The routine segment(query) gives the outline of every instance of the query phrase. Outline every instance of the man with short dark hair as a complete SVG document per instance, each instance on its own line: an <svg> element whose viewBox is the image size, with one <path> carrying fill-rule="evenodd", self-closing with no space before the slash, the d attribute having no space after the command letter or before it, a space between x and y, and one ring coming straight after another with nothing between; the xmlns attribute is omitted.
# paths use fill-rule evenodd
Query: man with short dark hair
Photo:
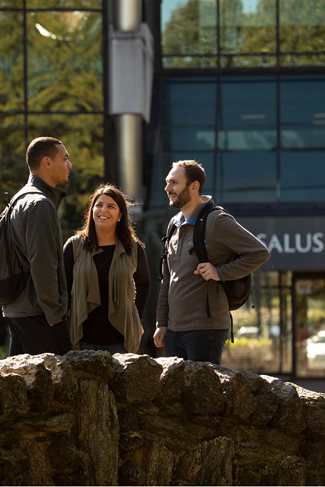
<svg viewBox="0 0 325 487"><path fill-rule="evenodd" d="M28 353L33 355L48 352L63 354L71 349L66 319L67 311L67 294L62 255L62 237L57 212L60 203L65 193L57 187L67 184L72 166L67 150L61 141L52 137L40 137L31 141L26 152L26 160L30 173L27 184L13 197L20 197L14 204L10 219L14 245L22 265L27 273L26 284L23 291L15 301L3 307L3 313L9 324L10 336L9 355Z"/></svg>
<svg viewBox="0 0 325 487"><path fill-rule="evenodd" d="M239 279L253 272L268 259L269 253L264 244L242 226L230 215L225 212L211 211L207 218L205 241L209 262L200 262L193 248L193 233L194 225L201 209L207 204L211 204L212 198L201 194L205 179L205 172L202 165L193 160L175 162L166 179L165 189L171 206L181 210L169 223L167 233L174 223L176 228L167 245L167 255L163 267L163 277L158 301L157 316L157 328L154 335L154 341L157 348L166 346L166 355L197 361L208 361L220 365L221 356L230 325L230 317L228 300L220 281Z"/></svg>

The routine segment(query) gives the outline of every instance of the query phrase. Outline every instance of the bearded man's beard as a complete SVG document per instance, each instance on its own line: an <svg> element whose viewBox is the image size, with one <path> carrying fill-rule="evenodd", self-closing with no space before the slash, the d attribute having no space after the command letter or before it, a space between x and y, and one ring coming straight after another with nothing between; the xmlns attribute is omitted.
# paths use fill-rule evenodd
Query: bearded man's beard
<svg viewBox="0 0 325 487"><path fill-rule="evenodd" d="M170 201L170 206L176 208L180 209L186 205L190 200L190 196L188 184L178 196L176 200L172 201Z"/></svg>

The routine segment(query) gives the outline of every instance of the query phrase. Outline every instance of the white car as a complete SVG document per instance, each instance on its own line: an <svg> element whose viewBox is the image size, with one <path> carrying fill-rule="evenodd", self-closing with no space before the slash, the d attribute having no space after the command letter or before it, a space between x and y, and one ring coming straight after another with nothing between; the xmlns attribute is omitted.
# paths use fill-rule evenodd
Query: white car
<svg viewBox="0 0 325 487"><path fill-rule="evenodd" d="M308 362L314 364L312 365L325 368L325 330L321 330L313 336L307 339L306 346L306 350Z"/></svg>
<svg viewBox="0 0 325 487"><path fill-rule="evenodd" d="M236 334L236 337L241 338L245 338L254 339L259 337L259 328L255 326L244 326L240 327Z"/></svg>

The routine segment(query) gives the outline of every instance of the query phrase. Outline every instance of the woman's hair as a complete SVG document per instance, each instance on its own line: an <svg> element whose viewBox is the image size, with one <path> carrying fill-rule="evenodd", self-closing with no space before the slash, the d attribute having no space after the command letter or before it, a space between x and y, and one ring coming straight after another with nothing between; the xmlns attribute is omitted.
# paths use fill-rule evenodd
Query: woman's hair
<svg viewBox="0 0 325 487"><path fill-rule="evenodd" d="M82 228L76 232L83 239L85 248L90 251L96 249L98 245L98 242L95 225L93 218L93 208L98 198L103 194L111 197L117 204L121 213L121 219L117 223L116 231L118 239L119 239L124 247L127 254L131 253L133 243L139 241L135 231L132 226L128 211L129 202L127 202L127 197L122 191L112 184L107 183L99 186L91 196L89 204L84 216L84 224Z"/></svg>

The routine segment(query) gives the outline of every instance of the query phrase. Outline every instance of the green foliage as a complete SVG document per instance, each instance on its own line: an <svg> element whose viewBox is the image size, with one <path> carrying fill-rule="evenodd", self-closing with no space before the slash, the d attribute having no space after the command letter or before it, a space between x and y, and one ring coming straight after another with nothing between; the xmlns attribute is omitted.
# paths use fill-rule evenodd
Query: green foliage
<svg viewBox="0 0 325 487"><path fill-rule="evenodd" d="M7 12L0 12L0 84L1 88L0 93L0 111L5 111L22 110L24 98L23 71L23 46L21 41L22 37L22 14Z"/></svg>
<svg viewBox="0 0 325 487"><path fill-rule="evenodd" d="M1 130L0 149L0 162L1 166L0 177L0 192L1 196L6 191L11 197L24 183L28 176L28 172L24 156L25 149L23 142L23 116L0 115ZM3 210L4 204L0 197L0 210Z"/></svg>
<svg viewBox="0 0 325 487"><path fill-rule="evenodd" d="M215 66L214 54L216 53L216 32L214 26L216 20L210 21L216 17L216 11L214 1L207 5L203 16L201 16L200 3L198 0L189 0L186 4L174 10L171 19L167 24L162 36L163 50L164 54L173 55L182 55L182 57L172 58L169 62L169 66L191 66L202 65L204 61L204 67ZM195 58L192 54L199 54L208 56L213 55L211 58L206 57L203 62L200 58ZM203 17L206 23L200 22Z"/></svg>
<svg viewBox="0 0 325 487"><path fill-rule="evenodd" d="M271 346L273 342L271 338L248 338L245 337L241 338L235 338L233 344L228 338L225 345L225 346L231 348L231 349L244 348L255 349L265 347L269 347Z"/></svg>
<svg viewBox="0 0 325 487"><path fill-rule="evenodd" d="M256 5L256 9L250 11L244 10L242 0L220 0L219 41L217 37L217 7L215 1L206 2L198 0L189 0L184 4L175 7L169 20L166 24L162 34L163 44L163 53L166 57L164 63L166 67L181 67L190 66L211 67L216 66L217 47L220 46L220 55L228 55L221 58L221 63L224 67L247 66L269 66L275 64L275 56L277 51L276 40L276 1L264 0L259 0ZM279 2L280 14L280 63L286 65L323 65L325 61L325 0L283 0ZM300 53L310 53L314 51L321 51L316 55L296 55ZM250 57L246 54L256 54Z"/></svg>
<svg viewBox="0 0 325 487"><path fill-rule="evenodd" d="M101 28L101 15L96 13L64 12L37 13L31 14L28 18L28 30L30 42L29 53L29 103L33 110L56 111L79 111L83 112L92 111L102 111L102 79L101 46L102 33Z"/></svg>
<svg viewBox="0 0 325 487"><path fill-rule="evenodd" d="M102 0L27 0L27 6L30 8L36 7L37 8L49 8L53 7L56 8L60 7L71 8L101 8ZM16 2L22 2L22 0L16 0ZM12 0L8 0L8 3L13 1Z"/></svg>
<svg viewBox="0 0 325 487"><path fill-rule="evenodd" d="M5 347L1 346L0 347L0 360L6 358L6 354Z"/></svg>
<svg viewBox="0 0 325 487"><path fill-rule="evenodd" d="M102 12L55 12L27 12L27 23L28 57L24 60L22 13L0 12L0 118L1 126L0 149L0 192L7 191L11 196L26 183L28 172L25 160L26 145L35 137L50 135L61 139L68 150L73 166L70 183L67 189L68 195L60 210L64 235L68 236L81 224L83 214L91 192L104 180L104 148L102 70ZM24 85L23 74L25 61L27 66L26 101L24 105ZM84 0L82 6L99 7L98 1ZM50 6L49 0L36 4Z"/></svg>

